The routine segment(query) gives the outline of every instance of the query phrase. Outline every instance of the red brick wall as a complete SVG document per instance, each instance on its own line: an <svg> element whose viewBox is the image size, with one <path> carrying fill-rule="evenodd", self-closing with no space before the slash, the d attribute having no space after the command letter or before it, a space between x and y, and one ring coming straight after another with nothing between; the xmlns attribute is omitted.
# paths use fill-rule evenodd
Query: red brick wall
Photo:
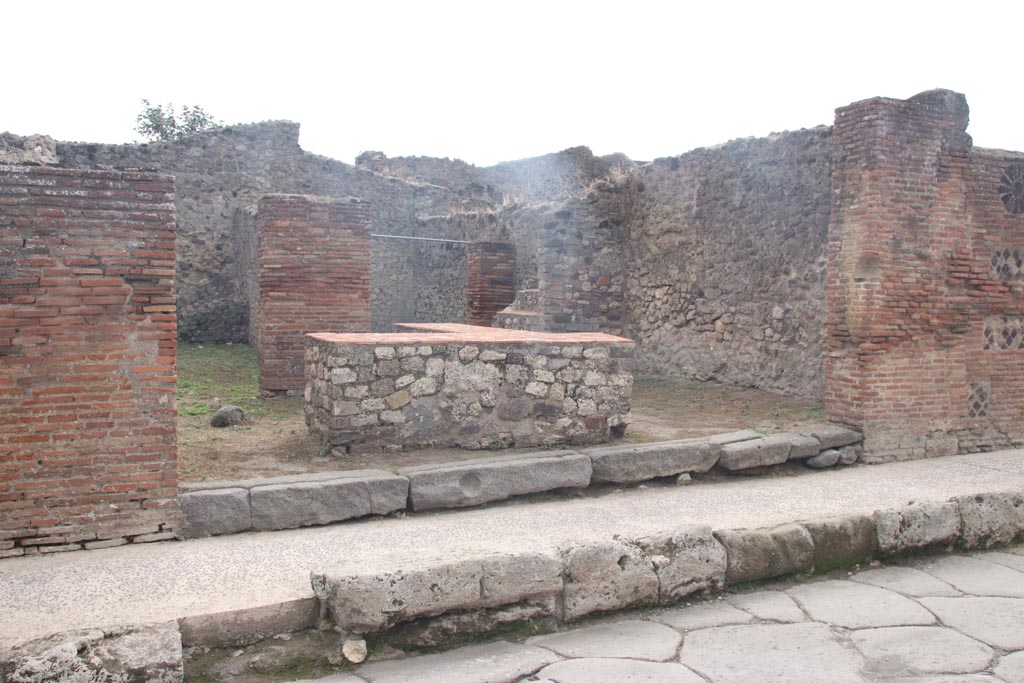
<svg viewBox="0 0 1024 683"><path fill-rule="evenodd" d="M256 310L261 391L268 394L301 391L305 385L304 334L308 332L370 332L370 275L369 204L358 199L313 197L300 195L269 195L260 200L257 214L258 248L258 306Z"/></svg>
<svg viewBox="0 0 1024 683"><path fill-rule="evenodd" d="M515 296L515 247L511 243L499 242L476 242L467 246L466 266L467 270L467 321L469 325L491 326L497 313L512 303Z"/></svg>
<svg viewBox="0 0 1024 683"><path fill-rule="evenodd" d="M829 234L826 411L829 419L863 429L868 460L906 459L1015 445L1024 442L1024 364L1020 349L985 348L984 327L993 317L1020 316L1024 279L995 277L991 263L996 250L1024 251L1024 216L1007 213L998 192L999 177L1011 161L1011 153L974 150L965 132L969 110L962 94L932 90L905 101L877 98L837 109L833 140L833 203ZM986 409L971 408L984 393Z"/></svg>
<svg viewBox="0 0 1024 683"><path fill-rule="evenodd" d="M99 171L31 166L0 166L0 557L172 538L178 517L175 436L176 309L173 291L175 235L173 177L145 172Z"/></svg>

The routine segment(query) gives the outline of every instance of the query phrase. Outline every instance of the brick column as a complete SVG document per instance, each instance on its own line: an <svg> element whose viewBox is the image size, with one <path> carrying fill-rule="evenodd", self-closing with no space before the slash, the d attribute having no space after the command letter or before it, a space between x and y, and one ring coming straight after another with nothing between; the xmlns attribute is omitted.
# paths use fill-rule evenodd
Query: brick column
<svg viewBox="0 0 1024 683"><path fill-rule="evenodd" d="M172 176L141 172L102 171L34 166L0 166L0 558L173 538L178 519L176 453L176 309L173 288L175 253L174 185Z"/></svg>
<svg viewBox="0 0 1024 683"><path fill-rule="evenodd" d="M298 195L267 195L259 203L257 214L258 248L258 298L256 327L261 391L270 394L301 391L305 384L304 355L304 334L308 332L370 332L370 273L369 204L359 199L314 197Z"/></svg>
<svg viewBox="0 0 1024 683"><path fill-rule="evenodd" d="M502 242L475 242L467 246L467 324L491 327L495 315L513 302L515 295L515 248L513 244Z"/></svg>

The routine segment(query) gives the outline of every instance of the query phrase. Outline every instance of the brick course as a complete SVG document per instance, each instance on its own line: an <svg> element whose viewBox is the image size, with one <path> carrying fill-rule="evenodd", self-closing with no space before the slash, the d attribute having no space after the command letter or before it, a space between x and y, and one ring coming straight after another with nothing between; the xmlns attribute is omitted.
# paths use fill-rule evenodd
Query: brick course
<svg viewBox="0 0 1024 683"><path fill-rule="evenodd" d="M178 520L175 427L176 306L173 291L175 244L174 186L172 177L148 172L107 171L0 165L0 557L71 550L105 541L130 538L138 542L173 533Z"/></svg>
<svg viewBox="0 0 1024 683"><path fill-rule="evenodd" d="M370 332L370 272L369 203L351 198L329 198L298 195L269 195L260 200L256 218L258 237L258 301L256 314L261 392L269 394L301 391L305 384L304 355L304 334L308 332Z"/></svg>
<svg viewBox="0 0 1024 683"><path fill-rule="evenodd" d="M497 313L513 302L515 295L515 268L516 252L513 244L501 242L477 242L467 246L466 264L467 274L467 321L470 325L483 326L491 326Z"/></svg>

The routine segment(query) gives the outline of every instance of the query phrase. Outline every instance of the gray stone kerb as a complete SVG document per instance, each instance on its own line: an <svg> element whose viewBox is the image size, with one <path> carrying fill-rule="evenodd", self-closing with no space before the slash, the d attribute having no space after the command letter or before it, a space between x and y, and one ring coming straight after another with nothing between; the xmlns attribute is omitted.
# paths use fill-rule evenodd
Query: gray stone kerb
<svg viewBox="0 0 1024 683"><path fill-rule="evenodd" d="M706 472L718 465L729 471L779 464L788 460L801 461L814 469L857 461L861 434L839 425L826 425L805 433L785 433L765 437L748 429L702 438L633 445L619 445L591 448L580 451L547 451L403 468L396 473L380 470L341 471L234 481L182 484L179 499L186 523L182 536L192 538L251 531L278 530L333 523L369 515L384 515L406 509L416 511L474 506L522 495L566 488L584 488L597 483L633 484L654 478Z"/></svg>

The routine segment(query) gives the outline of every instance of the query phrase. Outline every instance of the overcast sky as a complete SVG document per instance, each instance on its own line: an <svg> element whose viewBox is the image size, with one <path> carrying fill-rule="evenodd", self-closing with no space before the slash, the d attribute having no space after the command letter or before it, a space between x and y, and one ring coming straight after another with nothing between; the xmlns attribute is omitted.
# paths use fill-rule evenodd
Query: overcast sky
<svg viewBox="0 0 1024 683"><path fill-rule="evenodd" d="M966 93L971 109L970 132L978 146L1023 150L1021 57L1024 5L1021 1L921 2L858 0L807 2L541 1L303 2L195 2L7 1L0 14L4 67L0 98L0 131L47 134L62 140L125 142L139 140L133 129L141 100L199 105L227 123L288 119L302 123L301 144L307 150L351 162L360 151L378 150L390 155L448 156L483 165L586 145L599 154L621 152L643 161L737 138L831 123L835 107L877 95L904 98L938 86Z"/></svg>

